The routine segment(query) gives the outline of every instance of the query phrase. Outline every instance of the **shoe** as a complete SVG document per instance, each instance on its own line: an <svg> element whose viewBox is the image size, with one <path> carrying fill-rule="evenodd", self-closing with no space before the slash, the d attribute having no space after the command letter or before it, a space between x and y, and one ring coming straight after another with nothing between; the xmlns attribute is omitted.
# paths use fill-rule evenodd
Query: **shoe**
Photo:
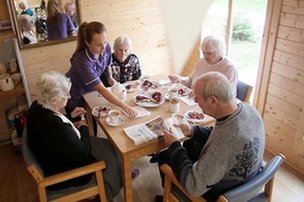
<svg viewBox="0 0 304 202"><path fill-rule="evenodd" d="M155 202L163 202L163 196L161 195L156 195L155 198Z"/></svg>
<svg viewBox="0 0 304 202"><path fill-rule="evenodd" d="M156 154L152 155L152 157L150 159L150 163L154 163L158 162L159 156L158 154Z"/></svg>
<svg viewBox="0 0 304 202"><path fill-rule="evenodd" d="M132 168L131 173L131 178L134 179L139 176L140 172L141 171L137 168Z"/></svg>

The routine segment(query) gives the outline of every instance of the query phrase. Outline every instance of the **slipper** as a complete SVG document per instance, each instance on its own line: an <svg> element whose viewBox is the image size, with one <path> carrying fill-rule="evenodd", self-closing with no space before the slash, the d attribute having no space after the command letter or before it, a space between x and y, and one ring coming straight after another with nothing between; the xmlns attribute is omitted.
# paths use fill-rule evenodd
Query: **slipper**
<svg viewBox="0 0 304 202"><path fill-rule="evenodd" d="M132 168L131 173L131 178L134 179L139 176L140 172L141 171L137 168Z"/></svg>

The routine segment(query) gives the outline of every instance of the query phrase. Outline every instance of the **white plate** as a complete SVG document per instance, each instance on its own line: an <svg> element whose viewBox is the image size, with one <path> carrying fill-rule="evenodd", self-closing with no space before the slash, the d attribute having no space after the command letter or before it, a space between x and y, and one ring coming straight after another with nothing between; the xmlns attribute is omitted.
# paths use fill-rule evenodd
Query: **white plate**
<svg viewBox="0 0 304 202"><path fill-rule="evenodd" d="M92 115L96 117L105 117L111 109L110 107L101 105L99 106L97 106L92 109ZM104 110L101 109L105 108L104 109Z"/></svg>
<svg viewBox="0 0 304 202"><path fill-rule="evenodd" d="M158 89L160 86L160 84L158 82L145 80L146 81L142 81L144 82L140 84L140 89L144 90L145 91ZM150 87L146 86L142 86L144 85L142 84L146 82L150 82L152 85Z"/></svg>
<svg viewBox="0 0 304 202"><path fill-rule="evenodd" d="M204 121L205 119L205 114L204 116L203 112L195 110L191 110L187 111L184 115L184 118L190 122L195 123L200 123ZM191 118L189 114L190 114L192 113L200 115L203 115L203 118Z"/></svg>
<svg viewBox="0 0 304 202"><path fill-rule="evenodd" d="M180 83L178 83L174 88L180 96L185 96L189 95L192 91L191 89L184 85Z"/></svg>
<svg viewBox="0 0 304 202"><path fill-rule="evenodd" d="M129 93L133 92L137 89L138 85L138 84L134 82L130 82L123 85L125 86L127 92ZM131 85L131 88L129 89L126 87L128 86Z"/></svg>
<svg viewBox="0 0 304 202"><path fill-rule="evenodd" d="M152 101L151 98L151 93L154 93L152 92L148 92L144 94L141 94L135 95L133 99L134 103L140 106L145 107L157 107L164 103L165 102L165 98L162 94L160 102L157 103ZM149 98L147 101L139 102L136 100L137 95L138 96L145 96Z"/></svg>
<svg viewBox="0 0 304 202"><path fill-rule="evenodd" d="M120 116L120 121L117 123L113 123L110 121L110 117L108 117L106 118L106 122L109 126L113 126L114 127L122 125L124 123L124 119L121 117Z"/></svg>

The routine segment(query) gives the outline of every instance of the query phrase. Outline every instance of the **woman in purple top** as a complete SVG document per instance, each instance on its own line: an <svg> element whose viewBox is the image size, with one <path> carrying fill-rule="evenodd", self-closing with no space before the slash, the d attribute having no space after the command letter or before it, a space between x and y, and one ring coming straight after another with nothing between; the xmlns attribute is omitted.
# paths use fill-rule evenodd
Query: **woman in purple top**
<svg viewBox="0 0 304 202"><path fill-rule="evenodd" d="M77 47L71 59L71 67L66 76L70 78L72 83L71 94L71 98L68 103L66 109L69 111L73 110L76 107L84 107L84 102L82 96L84 94L91 91L96 90L110 102L122 108L122 109L130 118L134 118L136 116L136 112L128 105L119 99L106 88L101 82L100 77L110 64L112 59L111 54L111 48L107 40L107 36L105 27L102 23L98 22L93 22L87 23L85 22L80 25L78 35Z"/></svg>
<svg viewBox="0 0 304 202"><path fill-rule="evenodd" d="M76 35L78 29L74 26L72 21L70 17L66 14L60 12L61 5L61 1L59 0L50 0L48 1L47 12L47 22L48 40L60 39L65 38Z"/></svg>

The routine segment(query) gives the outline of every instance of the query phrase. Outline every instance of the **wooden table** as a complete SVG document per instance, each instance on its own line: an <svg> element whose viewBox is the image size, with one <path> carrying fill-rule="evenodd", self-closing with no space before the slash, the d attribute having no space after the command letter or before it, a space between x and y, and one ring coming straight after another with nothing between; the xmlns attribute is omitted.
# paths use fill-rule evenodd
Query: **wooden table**
<svg viewBox="0 0 304 202"><path fill-rule="evenodd" d="M105 119L107 118L96 118L96 120L105 133L110 142L115 146L120 155L122 159L123 170L124 196L126 202L133 202L132 190L131 167L131 162L154 152L157 152L166 147L162 139L158 139L141 145L135 146L132 140L128 138L126 134L123 132L123 128L140 123L146 122L159 115L163 117L164 119L169 117L173 114L169 110L169 102L166 101L165 103L158 107L152 108L147 108L151 113L151 115L144 117L134 119L130 119L126 117L123 125L116 127L112 127L106 124ZM101 96L95 91L85 94L84 97L86 103L88 124L92 135L92 123L93 119L90 113L94 107L100 105L105 104L114 108L119 108L108 102ZM187 110L194 109L200 110L199 106L190 107L181 101L180 102L180 114L184 114ZM126 102L131 106L135 106L135 103L133 101L133 97L139 92L135 92L131 93L128 93L128 99ZM206 125L214 123L214 119L207 115L203 124L207 124ZM150 78L154 81L158 81L164 76L157 76ZM166 89L162 89L161 91L166 91Z"/></svg>

